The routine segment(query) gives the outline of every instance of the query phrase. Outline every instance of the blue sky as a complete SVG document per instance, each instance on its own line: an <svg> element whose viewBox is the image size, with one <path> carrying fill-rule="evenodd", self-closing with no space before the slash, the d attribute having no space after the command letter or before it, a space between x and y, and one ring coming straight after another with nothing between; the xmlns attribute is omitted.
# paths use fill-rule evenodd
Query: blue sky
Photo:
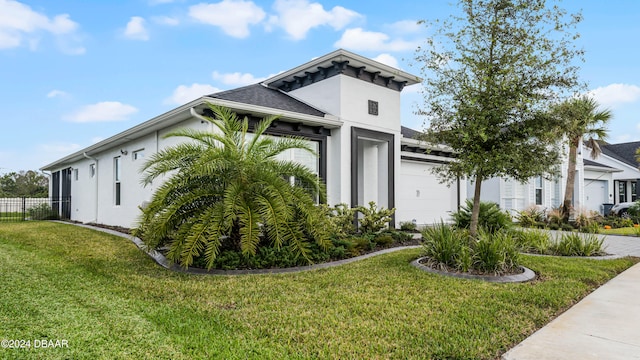
<svg viewBox="0 0 640 360"><path fill-rule="evenodd" d="M450 0L364 1L306 0L211 0L132 0L126 1L108 0L0 0L0 119L2 126L0 141L0 172L35 169L149 119L202 95L254 83L339 48L343 48L419 75L419 68L413 60L415 48L429 36L429 29L415 25L416 20L444 19L456 9L449 5ZM640 2L634 0L590 1L564 1L563 6L572 11L582 10L584 21L579 25L580 45L587 51L580 75L598 101L613 111L614 118L610 126L610 143L640 140L640 71L638 40L640 33ZM403 96L402 123L419 130L423 120L412 114L421 101L414 85L405 89Z"/></svg>

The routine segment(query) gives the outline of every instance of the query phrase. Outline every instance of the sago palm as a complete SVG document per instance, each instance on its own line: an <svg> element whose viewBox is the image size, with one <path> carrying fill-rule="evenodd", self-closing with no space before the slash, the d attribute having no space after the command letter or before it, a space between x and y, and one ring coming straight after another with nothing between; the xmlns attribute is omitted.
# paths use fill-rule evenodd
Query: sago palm
<svg viewBox="0 0 640 360"><path fill-rule="evenodd" d="M591 151L591 157L595 159L601 152L598 140L605 140L607 133L607 124L612 117L610 110L598 110L599 104L592 98L584 96L577 98L573 98L559 104L552 109L553 113L559 118L569 149L566 186L562 209L565 221L568 220L572 205L575 180L575 175L577 156L577 152L581 142L586 141Z"/></svg>
<svg viewBox="0 0 640 360"><path fill-rule="evenodd" d="M244 255L255 255L257 248L263 244L278 247L289 244L301 256L308 258L310 242L315 241L325 248L329 243L324 233L326 219L315 205L316 198L324 200L324 188L317 175L301 164L276 159L278 155L290 149L301 149L314 152L302 138L278 138L262 136L276 118L265 118L256 125L252 135L248 133L249 127L247 118L241 119L229 109L209 104L214 116L208 119L216 131L184 129L170 133L166 137L182 137L189 140L157 152L144 165L142 182L146 185L157 179L164 181L155 192L149 204L143 209L138 232L149 246L154 248L169 245L168 258L185 266L191 265L195 257L204 256L210 269L222 249L241 251Z"/></svg>

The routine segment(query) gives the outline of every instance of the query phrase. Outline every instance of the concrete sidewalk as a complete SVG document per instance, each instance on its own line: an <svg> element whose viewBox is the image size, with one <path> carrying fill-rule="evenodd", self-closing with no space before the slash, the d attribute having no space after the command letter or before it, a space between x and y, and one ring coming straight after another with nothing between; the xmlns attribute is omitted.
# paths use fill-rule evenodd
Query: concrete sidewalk
<svg viewBox="0 0 640 360"><path fill-rule="evenodd" d="M574 306L503 355L504 360L581 359L640 359L640 264L637 264L594 291ZM640 237L608 236L605 241L609 253L624 255L640 256Z"/></svg>

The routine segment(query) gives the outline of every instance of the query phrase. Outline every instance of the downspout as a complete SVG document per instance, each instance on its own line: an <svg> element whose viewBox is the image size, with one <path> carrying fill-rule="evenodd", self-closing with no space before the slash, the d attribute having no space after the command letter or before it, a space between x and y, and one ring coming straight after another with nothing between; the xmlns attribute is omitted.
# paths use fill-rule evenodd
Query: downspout
<svg viewBox="0 0 640 360"><path fill-rule="evenodd" d="M99 191L98 182L99 182L98 159L90 156L85 152L83 152L83 156L86 158L95 162L95 193L95 218L94 223L98 223L98 208L99 210L98 201L98 189Z"/></svg>
<svg viewBox="0 0 640 360"><path fill-rule="evenodd" d="M210 120L199 114L195 111L195 108L191 107L190 110L190 114L194 117L200 119L202 121L204 121L209 122Z"/></svg>

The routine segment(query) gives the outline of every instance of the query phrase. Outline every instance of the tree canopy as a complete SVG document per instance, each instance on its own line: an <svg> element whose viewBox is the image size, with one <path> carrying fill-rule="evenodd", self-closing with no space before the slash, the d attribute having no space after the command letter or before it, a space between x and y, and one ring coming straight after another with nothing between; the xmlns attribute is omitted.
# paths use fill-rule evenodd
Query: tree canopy
<svg viewBox="0 0 640 360"><path fill-rule="evenodd" d="M429 24L436 33L415 53L424 77L424 104L417 113L425 116L427 126L423 139L430 143L447 145L457 154L456 161L438 167L434 170L446 180L451 181L458 177L466 177L475 182L474 205L471 222L471 234L475 237L482 181L494 177L507 176L523 182L534 176L556 172L559 158L557 123L547 111L551 103L575 90L579 85L576 61L582 57L582 50L575 47L574 41L578 36L574 29L582 17L578 14L568 14L557 6L550 6L546 0L461 0L457 3L462 13L446 21Z"/></svg>
<svg viewBox="0 0 640 360"><path fill-rule="evenodd" d="M0 197L48 197L48 177L35 171L30 170L28 171L23 171L7 173L0 177Z"/></svg>

